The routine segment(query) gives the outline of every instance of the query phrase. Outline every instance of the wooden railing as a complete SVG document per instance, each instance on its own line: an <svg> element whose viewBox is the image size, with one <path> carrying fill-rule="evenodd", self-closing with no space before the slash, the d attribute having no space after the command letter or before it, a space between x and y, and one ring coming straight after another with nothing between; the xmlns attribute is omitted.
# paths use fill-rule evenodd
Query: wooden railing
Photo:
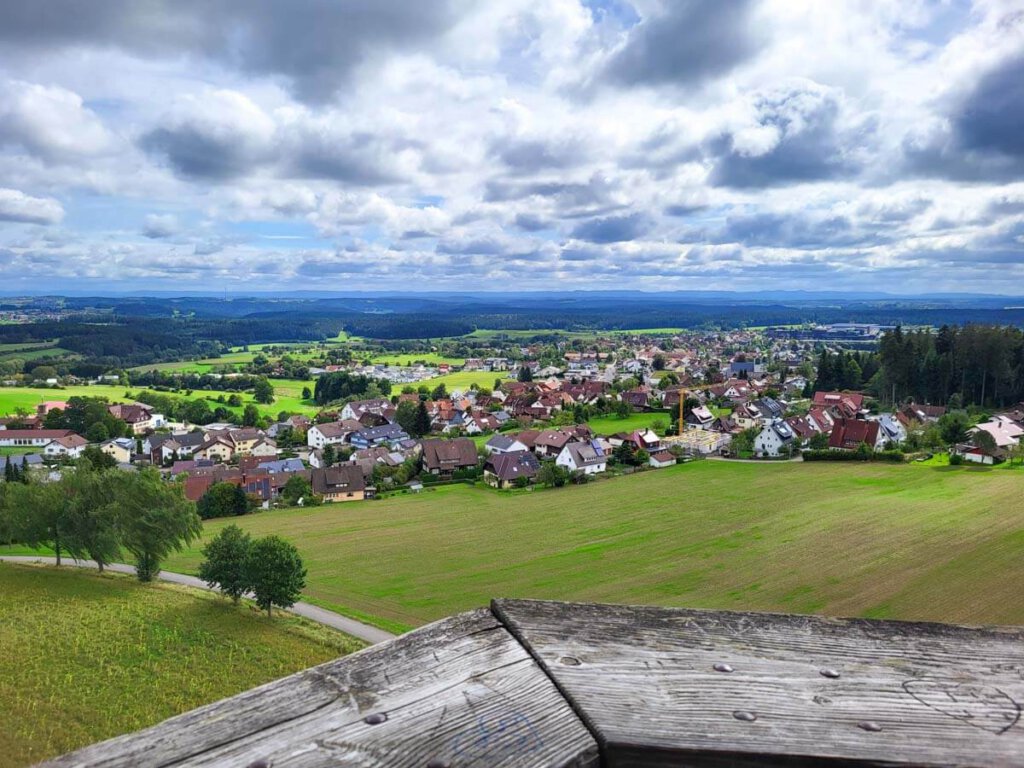
<svg viewBox="0 0 1024 768"><path fill-rule="evenodd" d="M177 717L149 729L88 747L46 763L54 768L97 766L239 766L251 768L379 768L555 766L794 766L831 765L1024 766L1024 628L972 628L934 624L510 600L497 600L489 607L443 620L382 644Z"/></svg>

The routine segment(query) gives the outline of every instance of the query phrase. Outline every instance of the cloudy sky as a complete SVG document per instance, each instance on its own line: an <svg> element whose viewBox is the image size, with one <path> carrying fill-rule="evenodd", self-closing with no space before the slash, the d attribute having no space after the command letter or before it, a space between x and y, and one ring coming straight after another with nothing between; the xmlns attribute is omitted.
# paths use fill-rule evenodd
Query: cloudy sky
<svg viewBox="0 0 1024 768"><path fill-rule="evenodd" d="M787 289L1024 293L1024 0L404 0L0 0L0 290L230 290Z"/></svg>

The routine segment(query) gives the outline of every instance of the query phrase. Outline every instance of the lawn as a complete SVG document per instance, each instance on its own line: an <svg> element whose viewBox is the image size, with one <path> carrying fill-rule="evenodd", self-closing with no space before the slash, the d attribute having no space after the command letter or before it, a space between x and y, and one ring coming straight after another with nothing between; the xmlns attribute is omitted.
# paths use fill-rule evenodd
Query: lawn
<svg viewBox="0 0 1024 768"><path fill-rule="evenodd" d="M671 414L663 412L644 412L640 413L633 413L624 418L613 415L602 416L591 419L587 423L596 434L603 435L608 435L620 432L631 432L639 429L652 428L654 424L660 422L662 429L658 431L661 435L671 422Z"/></svg>
<svg viewBox="0 0 1024 768"><path fill-rule="evenodd" d="M250 607L237 608L218 596L171 585L142 585L121 574L100 575L74 569L0 564L0 729L0 767L26 765L119 734L132 731L363 647L361 642L293 616L281 616L270 621Z"/></svg>
<svg viewBox="0 0 1024 768"><path fill-rule="evenodd" d="M231 520L257 534L280 533L297 544L309 567L307 597L326 606L411 626L485 604L491 597L502 596L869 616L946 621L1024 623L1024 504L1024 469L985 469L873 464L750 464L704 461L583 486L508 495L485 487L451 486L371 502L268 512ZM193 573L201 557L196 548L170 559L167 568ZM206 537L225 525L218 521L206 523Z"/></svg>

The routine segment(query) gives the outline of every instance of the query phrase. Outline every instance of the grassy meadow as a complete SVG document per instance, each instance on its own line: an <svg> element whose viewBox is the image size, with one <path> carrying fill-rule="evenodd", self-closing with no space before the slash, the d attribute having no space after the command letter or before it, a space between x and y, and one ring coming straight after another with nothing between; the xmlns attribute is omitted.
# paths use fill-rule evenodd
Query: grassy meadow
<svg viewBox="0 0 1024 768"><path fill-rule="evenodd" d="M596 435L609 435L621 432L632 432L636 430L651 428L658 422L662 425L661 433L671 422L671 414L664 412L642 412L630 414L623 419L616 415L608 415L592 418L587 422Z"/></svg>
<svg viewBox="0 0 1024 768"><path fill-rule="evenodd" d="M362 642L293 616L281 615L269 622L252 607L235 607L221 597L171 585L142 585L120 574L100 575L77 569L0 564L0 751L0 765L4 768L27 765L94 742L151 725L166 718L359 649Z"/></svg>
<svg viewBox="0 0 1024 768"><path fill-rule="evenodd" d="M307 595L313 602L393 628L417 625L506 596L966 622L1024 623L1024 503L1024 469L872 464L753 464L706 461L576 487L509 494L484 487L456 485L370 502L267 512L231 520L256 534L279 533L297 544L309 568ZM200 559L199 544L167 562L168 569L194 573ZM209 521L204 536L214 535L226 522Z"/></svg>
<svg viewBox="0 0 1024 768"><path fill-rule="evenodd" d="M81 385L58 388L0 387L0 415L13 414L19 407L34 413L36 405L44 401L65 400L74 396L103 397L112 403L131 401L143 388L114 385ZM316 382L292 380L270 379L275 391L275 401L268 405L255 403L251 392L238 392L242 400L242 407L231 409L239 415L246 404L254 404L260 412L274 418L281 410L310 415L320 410L312 401L302 399L301 394L304 387L314 388ZM222 394L226 399L233 392L217 390L193 390L189 396L183 390L179 392L161 392L160 394L189 399L209 399L212 409L223 404L214 402Z"/></svg>

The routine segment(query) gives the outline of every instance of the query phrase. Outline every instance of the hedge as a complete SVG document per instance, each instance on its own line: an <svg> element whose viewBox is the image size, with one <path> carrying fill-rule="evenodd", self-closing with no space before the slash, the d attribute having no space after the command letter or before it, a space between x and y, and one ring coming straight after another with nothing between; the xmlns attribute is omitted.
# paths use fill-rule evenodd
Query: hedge
<svg viewBox="0 0 1024 768"><path fill-rule="evenodd" d="M856 451L834 450L805 450L802 455L804 461L878 461L894 463L902 463L906 460L903 452L890 450L880 451Z"/></svg>

